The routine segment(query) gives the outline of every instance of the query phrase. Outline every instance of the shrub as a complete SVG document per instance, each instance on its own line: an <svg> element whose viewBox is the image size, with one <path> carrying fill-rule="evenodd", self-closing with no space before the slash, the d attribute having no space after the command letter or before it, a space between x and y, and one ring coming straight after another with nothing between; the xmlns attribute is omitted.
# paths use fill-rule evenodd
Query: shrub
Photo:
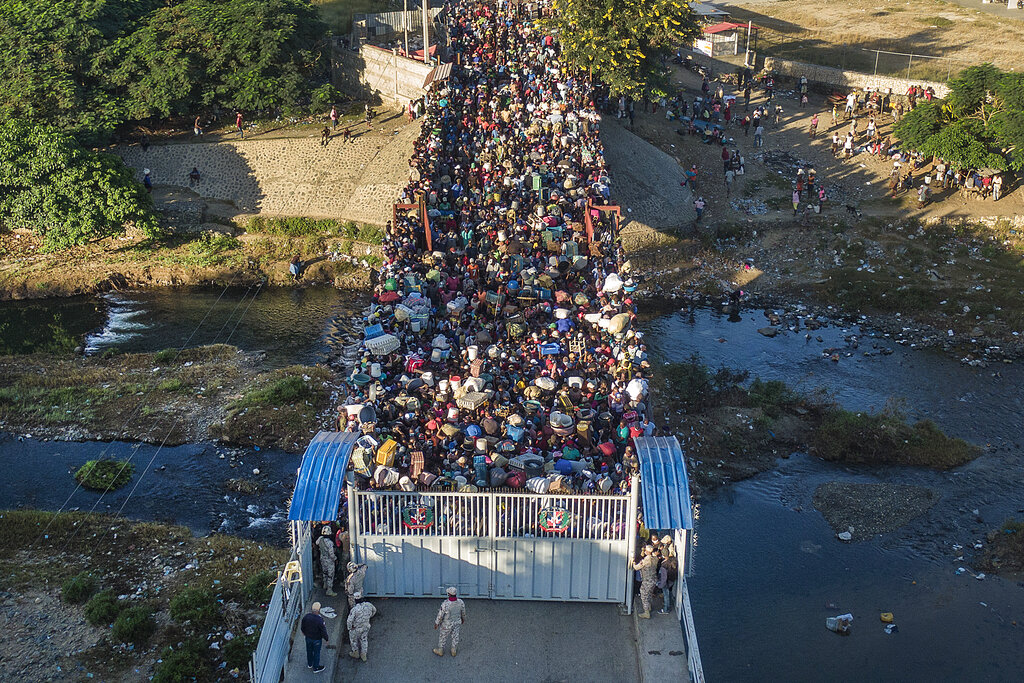
<svg viewBox="0 0 1024 683"><path fill-rule="evenodd" d="M902 464L946 469L960 465L973 459L979 452L977 448L960 439L947 436L931 420L922 420L910 426L900 411L888 407L880 413L855 413L840 409L832 409L825 414L823 421L813 435L812 443L816 453L826 460L865 464Z"/></svg>
<svg viewBox="0 0 1024 683"><path fill-rule="evenodd" d="M117 618L125 606L123 602L117 598L113 591L106 590L93 596L85 606L85 617L88 623L95 626L104 626L113 623Z"/></svg>
<svg viewBox="0 0 1024 683"><path fill-rule="evenodd" d="M202 643L193 639L186 642L180 647L176 649L169 647L164 650L161 657L162 661L157 666L151 683L182 683L197 680L205 680L209 675L211 666L205 657L205 649Z"/></svg>
<svg viewBox="0 0 1024 683"><path fill-rule="evenodd" d="M94 576L88 572L82 572L64 581L62 588L62 597L65 602L72 604L81 604L86 602L97 590L97 582Z"/></svg>
<svg viewBox="0 0 1024 683"><path fill-rule="evenodd" d="M775 380L765 381L755 378L751 384L748 393L750 398L756 406L761 408L765 414L776 419L780 414L782 407L798 402L798 397L784 382Z"/></svg>
<svg viewBox="0 0 1024 683"><path fill-rule="evenodd" d="M313 392L306 382L301 376L293 375L277 379L263 387L247 393L239 402L240 407L269 405L276 406L281 406L294 404L303 401L312 396Z"/></svg>
<svg viewBox="0 0 1024 683"><path fill-rule="evenodd" d="M181 390L185 386L183 381L178 378L172 378L163 381L158 385L158 389L167 392L173 392Z"/></svg>
<svg viewBox="0 0 1024 683"><path fill-rule="evenodd" d="M277 574L268 570L263 570L251 576L245 583L243 587L243 595L252 603L257 605L266 603L271 599Z"/></svg>
<svg viewBox="0 0 1024 683"><path fill-rule="evenodd" d="M223 648L224 659L228 669L238 668L245 669L255 650L259 641L260 632L257 629L254 633L238 636L226 643Z"/></svg>
<svg viewBox="0 0 1024 683"><path fill-rule="evenodd" d="M179 349L169 348L156 352L154 355L154 361L158 363L168 363L172 361L178 356Z"/></svg>
<svg viewBox="0 0 1024 683"><path fill-rule="evenodd" d="M178 593L170 602L170 613L172 618L179 623L191 622L195 626L200 627L211 624L218 616L218 606L215 596L209 591L205 589L187 588Z"/></svg>
<svg viewBox="0 0 1024 683"><path fill-rule="evenodd" d="M75 473L75 478L83 487L104 492L121 488L129 483L134 471L134 466L131 462L116 460L89 460Z"/></svg>
<svg viewBox="0 0 1024 683"><path fill-rule="evenodd" d="M114 638L119 642L139 645L144 644L155 631L156 625L153 619L153 611L150 607L143 605L137 605L126 609L120 613L114 622L112 633Z"/></svg>

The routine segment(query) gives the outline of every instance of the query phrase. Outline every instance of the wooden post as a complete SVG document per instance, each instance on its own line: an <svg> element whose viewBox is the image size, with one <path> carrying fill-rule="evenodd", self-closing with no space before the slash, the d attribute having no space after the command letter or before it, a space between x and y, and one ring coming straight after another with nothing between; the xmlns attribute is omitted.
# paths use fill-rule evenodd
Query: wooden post
<svg viewBox="0 0 1024 683"><path fill-rule="evenodd" d="M422 22L423 40L424 44L423 48L424 52L424 56L423 60L425 64L430 64L429 47L429 4L428 0L422 0Z"/></svg>

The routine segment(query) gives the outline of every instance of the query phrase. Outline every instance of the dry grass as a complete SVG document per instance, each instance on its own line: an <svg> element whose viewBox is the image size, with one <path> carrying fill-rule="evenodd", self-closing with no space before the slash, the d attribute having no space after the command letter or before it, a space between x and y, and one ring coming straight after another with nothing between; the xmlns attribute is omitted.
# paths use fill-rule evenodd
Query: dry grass
<svg viewBox="0 0 1024 683"><path fill-rule="evenodd" d="M821 0L810 12L805 4L780 0L775 2L739 3L729 8L733 19L740 21L752 20L760 29L757 51L794 60L870 72L875 68L875 54L864 50L883 50L921 55L911 63L906 56L880 55L878 72L906 76L908 69L912 78L945 80L946 75L970 65L988 61L1004 68L1018 67L1024 60L1024 21L1005 19L984 12L934 0ZM925 56L946 58L952 62L926 61Z"/></svg>

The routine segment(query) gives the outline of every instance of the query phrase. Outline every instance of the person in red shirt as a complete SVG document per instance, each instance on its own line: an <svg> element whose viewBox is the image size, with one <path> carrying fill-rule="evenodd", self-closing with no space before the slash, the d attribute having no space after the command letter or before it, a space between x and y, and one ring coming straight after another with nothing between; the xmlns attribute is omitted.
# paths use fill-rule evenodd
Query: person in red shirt
<svg viewBox="0 0 1024 683"><path fill-rule="evenodd" d="M243 119L243 115L239 110L236 114L236 130L239 135L239 137L244 139Z"/></svg>

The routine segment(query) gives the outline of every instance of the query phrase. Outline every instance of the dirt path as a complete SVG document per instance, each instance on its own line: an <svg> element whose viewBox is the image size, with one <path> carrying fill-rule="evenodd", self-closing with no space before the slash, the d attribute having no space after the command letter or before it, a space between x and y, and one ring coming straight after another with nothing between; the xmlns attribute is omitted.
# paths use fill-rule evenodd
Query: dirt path
<svg viewBox="0 0 1024 683"><path fill-rule="evenodd" d="M188 187L201 198L209 201L208 210L226 217L257 213L339 219L381 225L391 218L391 207L408 178L408 161L413 143L419 132L419 123L410 123L403 117L392 117L379 122L369 131L362 123L352 129L353 137L346 143L339 129L326 146L321 145L319 129L298 129L289 137L258 137L240 140L156 143L145 150L138 144L117 146L111 150L119 155L135 170L140 182L145 168L150 169L157 191ZM200 171L201 181L191 185L188 176L194 166ZM157 201L161 208L159 191Z"/></svg>

